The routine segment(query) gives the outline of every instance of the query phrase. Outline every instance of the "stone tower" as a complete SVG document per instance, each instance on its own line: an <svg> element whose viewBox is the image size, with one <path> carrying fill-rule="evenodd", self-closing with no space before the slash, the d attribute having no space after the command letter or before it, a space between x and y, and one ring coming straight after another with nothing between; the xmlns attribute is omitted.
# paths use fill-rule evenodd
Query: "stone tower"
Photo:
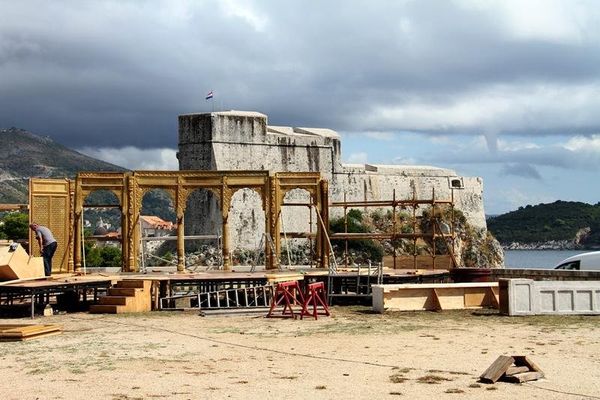
<svg viewBox="0 0 600 400"><path fill-rule="evenodd" d="M424 166L353 164L342 164L340 151L341 141L339 134L330 129L269 126L266 115L257 112L228 111L179 115L179 149L178 156L180 170L259 170L303 172L320 172L330 183L330 201L355 200L387 200L392 198L395 189L396 199L409 199L415 191L418 198L429 199L435 187L436 198L448 199L453 195L456 208L462 211L472 226L486 230L482 193L484 187L480 177L461 177L449 169ZM230 218L232 245L250 248L257 242L256 234L264 231L264 219L260 205L252 191L248 190L233 199L233 214ZM215 201L209 192L193 194L186 213L186 229L191 233L214 233L220 225L220 213ZM309 218L299 211L292 211L285 216L284 226L290 231L302 231L300 224ZM302 199L303 193L289 193L294 200Z"/></svg>

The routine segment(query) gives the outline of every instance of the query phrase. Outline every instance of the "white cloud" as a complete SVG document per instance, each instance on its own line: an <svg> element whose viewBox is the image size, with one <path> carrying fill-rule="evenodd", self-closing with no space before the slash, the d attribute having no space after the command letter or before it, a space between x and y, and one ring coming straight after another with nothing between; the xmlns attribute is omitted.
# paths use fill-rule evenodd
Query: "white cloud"
<svg viewBox="0 0 600 400"><path fill-rule="evenodd" d="M596 152L600 153L600 134L595 134L590 136L576 136L568 140L564 145L566 149L574 151Z"/></svg>
<svg viewBox="0 0 600 400"><path fill-rule="evenodd" d="M406 130L432 132L449 131L471 133L496 132L501 133L505 132L522 134L559 133L566 134L600 124L600 116L595 110L600 109L600 82L589 82L582 84L564 84L560 83L497 85L482 87L474 91L457 96L450 103L415 99L402 104L389 104L376 106L365 125L369 126L377 124L390 130Z"/></svg>
<svg viewBox="0 0 600 400"><path fill-rule="evenodd" d="M396 135L390 132L389 132L368 131L364 133L364 135L370 138L383 141L391 141L396 139Z"/></svg>
<svg viewBox="0 0 600 400"><path fill-rule="evenodd" d="M358 153L354 153L350 154L346 162L348 163L355 164L364 164L368 162L368 154L365 152L356 152Z"/></svg>
<svg viewBox="0 0 600 400"><path fill-rule="evenodd" d="M101 160L132 170L179 170L178 161L176 157L176 150L167 148L155 149L144 149L129 146L122 148L85 148L77 150L82 153Z"/></svg>
<svg viewBox="0 0 600 400"><path fill-rule="evenodd" d="M269 19L264 15L262 15L250 7L248 3L244 1L234 0L221 0L219 3L227 16L230 16L239 18L251 26L257 31L261 32L265 30Z"/></svg>
<svg viewBox="0 0 600 400"><path fill-rule="evenodd" d="M512 140L502 139L498 139L497 143L499 151L504 151L508 152L513 151L527 150L536 149L540 149L541 147L540 145L530 141Z"/></svg>

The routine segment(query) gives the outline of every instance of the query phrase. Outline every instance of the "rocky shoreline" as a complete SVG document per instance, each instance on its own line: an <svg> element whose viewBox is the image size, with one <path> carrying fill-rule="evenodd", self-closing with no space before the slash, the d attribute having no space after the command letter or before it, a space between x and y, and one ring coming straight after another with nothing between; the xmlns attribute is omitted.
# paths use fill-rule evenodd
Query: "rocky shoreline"
<svg viewBox="0 0 600 400"><path fill-rule="evenodd" d="M571 240L561 240L559 241L536 242L530 243L525 243L513 242L508 244L504 243L502 245L503 250L580 250L587 251L600 250L600 246L584 246Z"/></svg>

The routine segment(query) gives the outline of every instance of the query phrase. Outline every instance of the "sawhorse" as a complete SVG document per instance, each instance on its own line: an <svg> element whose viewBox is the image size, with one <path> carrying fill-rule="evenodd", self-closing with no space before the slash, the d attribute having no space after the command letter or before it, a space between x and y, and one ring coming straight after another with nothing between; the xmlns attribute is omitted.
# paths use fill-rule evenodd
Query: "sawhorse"
<svg viewBox="0 0 600 400"><path fill-rule="evenodd" d="M298 281L289 281L285 282L281 282L277 284L275 292L273 296L269 311L266 317L273 317L273 313L277 307L283 305L283 309L280 316L285 317L296 318L293 308L294 305L302 307L300 314L301 316L305 306L304 297L300 288Z"/></svg>
<svg viewBox="0 0 600 400"><path fill-rule="evenodd" d="M323 282L315 282L307 285L307 290L303 306L301 316L301 320L304 315L312 315L316 320L319 313L317 309L319 305L322 307L322 311L321 315L329 316L330 314L327 303L326 298L325 286ZM312 304L312 312L309 312L308 309Z"/></svg>

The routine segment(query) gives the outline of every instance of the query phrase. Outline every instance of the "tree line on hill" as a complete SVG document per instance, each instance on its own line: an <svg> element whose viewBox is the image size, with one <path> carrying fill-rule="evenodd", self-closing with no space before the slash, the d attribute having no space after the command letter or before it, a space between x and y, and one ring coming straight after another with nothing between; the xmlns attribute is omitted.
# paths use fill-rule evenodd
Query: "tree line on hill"
<svg viewBox="0 0 600 400"><path fill-rule="evenodd" d="M594 248L600 246L600 202L594 205L581 202L559 201L553 203L533 205L528 205L508 213L488 218L487 222L488 228L499 241L505 246L515 243L525 244L562 241L572 243L573 248Z"/></svg>

